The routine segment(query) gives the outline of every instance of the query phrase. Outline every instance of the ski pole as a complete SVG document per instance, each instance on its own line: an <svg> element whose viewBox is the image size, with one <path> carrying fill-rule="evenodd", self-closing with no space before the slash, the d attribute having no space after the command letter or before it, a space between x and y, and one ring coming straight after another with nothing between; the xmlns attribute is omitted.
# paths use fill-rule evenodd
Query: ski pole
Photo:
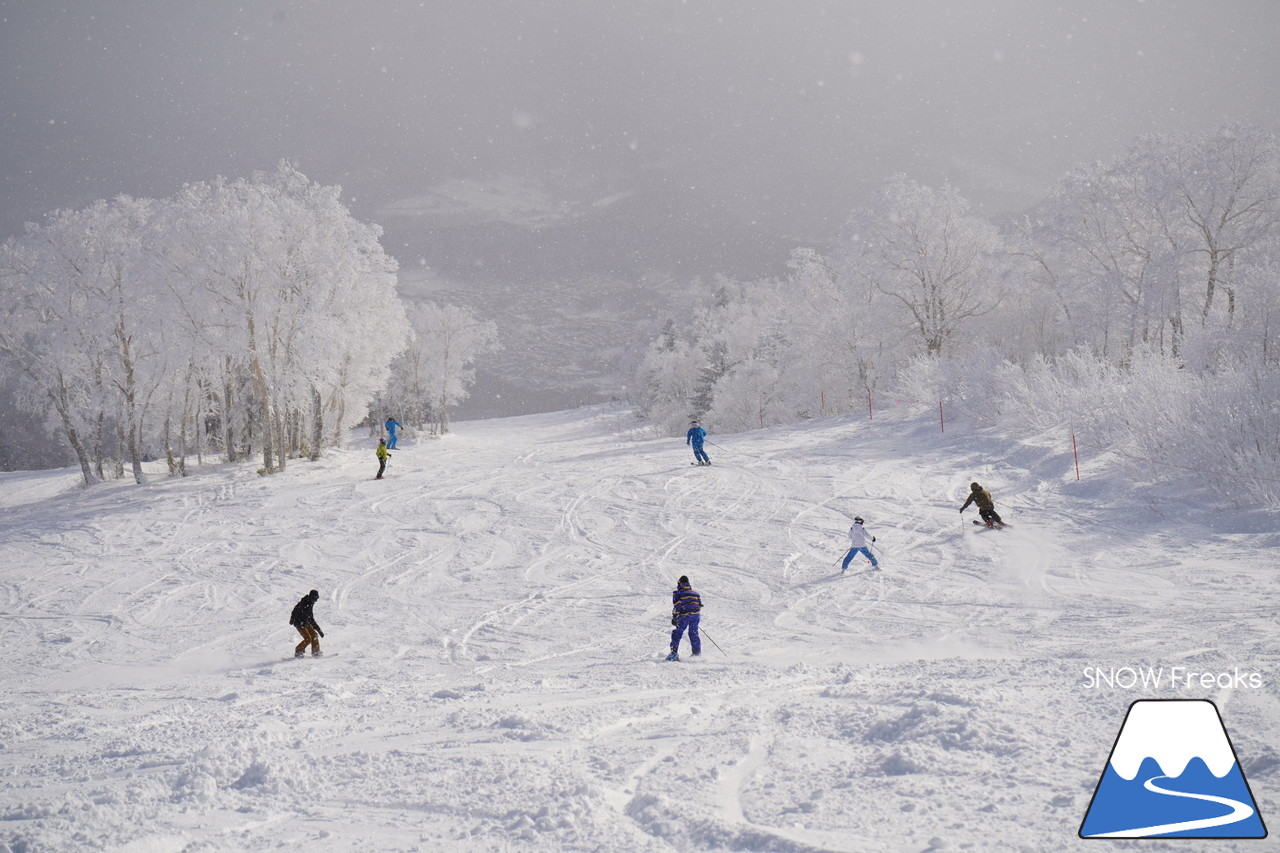
<svg viewBox="0 0 1280 853"><path fill-rule="evenodd" d="M710 444L715 447L725 452L729 452L719 445L714 442L707 440L706 443Z"/></svg>
<svg viewBox="0 0 1280 853"><path fill-rule="evenodd" d="M706 637L717 649L721 651L723 655L727 657L727 652L726 654L720 646L707 634L705 630L700 629L699 632L701 635Z"/></svg>

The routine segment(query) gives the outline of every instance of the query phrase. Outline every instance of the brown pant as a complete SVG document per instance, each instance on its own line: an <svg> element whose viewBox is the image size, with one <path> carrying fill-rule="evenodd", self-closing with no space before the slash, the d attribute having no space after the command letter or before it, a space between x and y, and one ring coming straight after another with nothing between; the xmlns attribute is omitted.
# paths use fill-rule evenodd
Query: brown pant
<svg viewBox="0 0 1280 853"><path fill-rule="evenodd" d="M312 627L296 627L303 638L302 642L297 645L295 649L295 654L300 655L304 653L309 643L312 648L312 654L320 654L319 635L316 629Z"/></svg>

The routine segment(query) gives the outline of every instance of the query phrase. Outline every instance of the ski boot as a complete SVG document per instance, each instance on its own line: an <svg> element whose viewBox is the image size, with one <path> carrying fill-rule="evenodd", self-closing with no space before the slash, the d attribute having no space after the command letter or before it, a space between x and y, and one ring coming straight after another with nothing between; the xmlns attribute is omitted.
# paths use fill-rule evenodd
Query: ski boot
<svg viewBox="0 0 1280 853"><path fill-rule="evenodd" d="M678 652L672 651L666 658L667 661L678 661L679 657Z"/></svg>

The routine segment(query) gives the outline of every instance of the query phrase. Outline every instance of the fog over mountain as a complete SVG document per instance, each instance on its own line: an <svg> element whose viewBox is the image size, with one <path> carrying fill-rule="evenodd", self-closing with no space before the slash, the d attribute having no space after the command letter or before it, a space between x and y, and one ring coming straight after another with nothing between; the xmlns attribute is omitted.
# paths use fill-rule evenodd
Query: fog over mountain
<svg viewBox="0 0 1280 853"><path fill-rule="evenodd" d="M1275 85L1280 78L1280 4L1272 2L1072 2L1053 7L1014 0L982 2L603 2L572 0L485 2L287 2L170 4L124 0L104 5L0 2L0 233L7 236L51 210L117 195L165 196L190 181L247 175L287 157L315 181L340 185L354 215L385 227L384 246L401 262L403 296L469 304L496 321L507 349L486 361L462 418L554 408L626 394L618 376L626 351L663 319L690 278L722 272L745 278L782 273L789 247L833 243L846 217L885 177L901 171L926 184L952 183L985 215L998 219L1027 208L1073 164L1114 156L1142 133L1201 130L1232 120L1280 131Z"/></svg>

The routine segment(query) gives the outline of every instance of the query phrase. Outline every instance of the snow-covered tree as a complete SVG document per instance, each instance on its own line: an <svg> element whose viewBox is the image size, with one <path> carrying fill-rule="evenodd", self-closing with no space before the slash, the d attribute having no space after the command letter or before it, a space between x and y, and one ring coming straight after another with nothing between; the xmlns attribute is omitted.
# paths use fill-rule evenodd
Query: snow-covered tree
<svg viewBox="0 0 1280 853"><path fill-rule="evenodd" d="M26 377L27 386L20 400L40 410L48 406L56 413L63 433L81 463L87 482L103 478L109 431L115 434L113 458L118 466L127 455L135 481L142 482L144 414L154 391L164 379L164 353L162 329L150 320L152 278L139 240L150 216L150 203L122 196L111 202L101 201L78 211L57 211L42 224L31 224L22 240L9 244L6 279L14 289L5 300L9 313L4 345Z"/></svg>
<svg viewBox="0 0 1280 853"><path fill-rule="evenodd" d="M121 471L126 458L137 481L143 481L142 461L163 454L174 473L184 473L189 434L200 455L209 424L217 424L218 442L229 459L260 449L265 473L280 469L306 445L314 458L322 444L338 441L349 420L361 417L409 332L396 291L395 262L380 249L378 228L355 221L339 200L339 189L313 183L286 162L274 171L235 181L222 179L188 186L172 198L157 202L122 197L52 214L0 251L0 356L17 383L19 403L53 417L81 465L87 483Z"/></svg>
<svg viewBox="0 0 1280 853"><path fill-rule="evenodd" d="M1005 249L999 231L989 223L968 213L969 203L950 185L936 190L899 175L887 181L873 206L854 213L848 225L846 268L853 280L865 280L874 290L888 297L897 310L888 314L888 320L904 332L911 330L924 354L940 354L968 331L975 319L993 310L1001 298L997 283Z"/></svg>
<svg viewBox="0 0 1280 853"><path fill-rule="evenodd" d="M75 455L86 484L102 478L92 461L90 447L93 420L86 417L94 384L92 361L74 343L88 319L88 309L83 300L60 287L60 279L54 274L55 256L43 239L41 226L29 225L23 238L5 241L0 257L0 350L4 355L3 367L17 379L17 404L26 410L51 418Z"/></svg>
<svg viewBox="0 0 1280 853"><path fill-rule="evenodd" d="M171 224L161 244L191 333L202 339L202 373L216 378L224 449L234 459L238 447L256 446L262 453L264 471L280 469L302 441L301 422L308 421L312 456L325 438L322 421L327 413L334 423L332 441L357 413L361 417L376 388L386 383L390 362L402 347L408 330L403 308L395 292L395 264L378 245L379 229L355 221L338 199L339 189L313 184L292 166L283 162L274 173L258 173L249 180L219 180L187 186L173 201Z"/></svg>
<svg viewBox="0 0 1280 853"><path fill-rule="evenodd" d="M1255 127L1230 125L1200 137L1176 137L1159 146L1159 162L1166 168L1173 195L1192 238L1186 242L1201 272L1204 291L1199 313L1202 323L1206 323L1220 300L1224 303L1220 309L1225 327L1232 326L1237 308L1234 269L1241 258L1280 229L1280 148L1274 135Z"/></svg>
<svg viewBox="0 0 1280 853"><path fill-rule="evenodd" d="M839 275L830 260L810 248L797 248L791 254L788 264L791 274L784 288L784 296L792 322L789 335L793 342L792 355L786 366L786 383L795 395L799 410L841 414L861 404L866 391L875 388L880 380L882 347L878 335L873 334L877 313L876 298L886 298L870 291L853 277Z"/></svg>
<svg viewBox="0 0 1280 853"><path fill-rule="evenodd" d="M83 287L89 300L97 305L91 335L84 340L90 351L97 350L95 361L100 364L115 399L117 442L128 458L135 482L145 482L143 470L144 417L155 392L165 380L168 362L162 322L155 321L168 315L162 304L164 293L155 287L153 267L143 249L141 239L152 213L150 201L121 197L111 202L99 202L74 214L64 226L75 232L74 244L85 253L77 259L66 253L62 256L77 272L78 286Z"/></svg>
<svg viewBox="0 0 1280 853"><path fill-rule="evenodd" d="M703 365L701 352L679 335L673 320L669 320L660 335L646 350L636 371L635 388L635 402L641 415L664 434L675 434L683 431L695 413L693 399Z"/></svg>
<svg viewBox="0 0 1280 853"><path fill-rule="evenodd" d="M388 413L395 414L420 428L425 421L433 434L443 435L449 432L449 409L466 398L474 378L474 363L476 358L499 349L497 327L493 322L478 319L469 308L451 305L439 305L428 302L414 307L410 312L412 332L411 339L404 353L393 365L390 385L378 404Z"/></svg>
<svg viewBox="0 0 1280 853"><path fill-rule="evenodd" d="M1252 306L1239 303L1242 296L1263 294L1240 286L1258 265L1264 265L1280 223L1280 153L1274 136L1257 129L1228 126L1205 135L1151 136L1138 139L1118 161L1078 168L1061 180L1029 229L1030 245L1043 273L1052 279L1075 343L1088 342L1099 351L1124 362L1138 349L1152 348L1197 367L1210 366L1232 343L1232 331Z"/></svg>
<svg viewBox="0 0 1280 853"><path fill-rule="evenodd" d="M1176 229L1170 228L1168 198L1155 189L1141 155L1113 165L1096 164L1073 171L1060 181L1041 212L1031 237L1040 267L1054 279L1055 292L1072 333L1071 344L1088 343L1106 356L1125 361L1140 347L1153 346L1177 353L1183 326L1180 286L1182 249Z"/></svg>

